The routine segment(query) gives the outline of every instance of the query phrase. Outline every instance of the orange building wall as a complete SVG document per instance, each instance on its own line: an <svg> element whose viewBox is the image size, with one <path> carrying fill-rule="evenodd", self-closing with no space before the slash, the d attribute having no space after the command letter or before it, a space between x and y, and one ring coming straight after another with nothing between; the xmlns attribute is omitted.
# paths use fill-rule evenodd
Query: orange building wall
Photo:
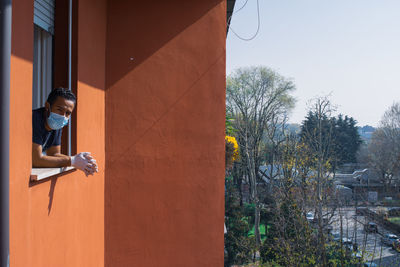
<svg viewBox="0 0 400 267"><path fill-rule="evenodd" d="M225 65L226 5L224 0L185 1L181 0L164 1L84 0L74 1L76 38L74 43L73 78L76 82L78 102L76 109L76 139L73 143L78 151L91 151L97 160L100 172L87 179L80 170L34 184L30 184L32 130L31 125L33 37L33 0L13 0L11 79L10 172L10 246L11 266L35 267L108 266L223 266L224 180Z"/></svg>
<svg viewBox="0 0 400 267"><path fill-rule="evenodd" d="M225 72L226 1L220 0L182 1L136 1L114 0L108 2L106 85L106 167L105 194L105 266L143 266L148 267L175 266L223 266L224 180Z"/></svg>
<svg viewBox="0 0 400 267"><path fill-rule="evenodd" d="M79 38L76 45L78 54L76 66L78 80L77 85L77 92L78 101L76 121L78 130L76 144L78 151L91 151L97 160L100 172L87 178L82 172L77 171L33 185L28 183L31 167L32 117L32 69L33 47L33 0L13 0L11 79L10 172L10 264L14 267L45 267L49 266L66 267L76 266L95 267L104 266L104 184L105 162L105 90L105 67L106 1L79 0L78 32Z"/></svg>

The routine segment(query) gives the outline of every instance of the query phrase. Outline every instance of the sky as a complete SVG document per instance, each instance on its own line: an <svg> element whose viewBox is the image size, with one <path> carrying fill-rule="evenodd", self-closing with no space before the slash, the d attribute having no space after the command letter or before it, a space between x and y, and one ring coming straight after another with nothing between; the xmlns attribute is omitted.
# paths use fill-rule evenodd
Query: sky
<svg viewBox="0 0 400 267"><path fill-rule="evenodd" d="M338 113L350 116L358 121L358 126L370 125L377 127L384 112L396 101L400 101L400 0L259 0L260 26L258 33L252 41L245 41L238 38L233 32L243 38L251 38L257 31L257 0L236 0L235 10L231 21L231 25L227 38L227 61L226 70L228 76L235 68L262 65L273 69L283 76L292 80L296 86L296 90L293 94L297 101L296 106L291 115L289 123L301 123L306 114L309 101L318 96L330 96L330 100L336 107Z"/></svg>

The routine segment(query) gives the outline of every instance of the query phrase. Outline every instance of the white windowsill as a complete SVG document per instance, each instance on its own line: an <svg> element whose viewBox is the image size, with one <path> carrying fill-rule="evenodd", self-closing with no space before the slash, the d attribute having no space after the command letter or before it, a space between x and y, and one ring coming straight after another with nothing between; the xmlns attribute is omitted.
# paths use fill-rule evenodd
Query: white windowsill
<svg viewBox="0 0 400 267"><path fill-rule="evenodd" d="M62 173L70 171L76 169L73 167L63 167L61 168L32 168L30 178L31 181L39 181Z"/></svg>

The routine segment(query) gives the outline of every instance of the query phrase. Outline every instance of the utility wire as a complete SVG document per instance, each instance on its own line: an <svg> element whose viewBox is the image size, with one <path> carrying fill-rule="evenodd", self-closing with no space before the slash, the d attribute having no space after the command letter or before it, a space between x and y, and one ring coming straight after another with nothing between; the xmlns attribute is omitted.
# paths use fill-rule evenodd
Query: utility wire
<svg viewBox="0 0 400 267"><path fill-rule="evenodd" d="M246 2L238 9L234 11L236 12L232 12L232 13L228 19L229 23L230 23L231 20L233 15L237 13L241 10L247 5L248 1L249 0L244 1Z"/></svg>
<svg viewBox="0 0 400 267"><path fill-rule="evenodd" d="M230 15L228 19L228 24L229 26L233 15L237 13L241 10L247 5L248 1L249 0L246 0L244 4L237 10Z"/></svg>
<svg viewBox="0 0 400 267"><path fill-rule="evenodd" d="M234 31L234 30L230 25L229 27L232 32L240 39L244 41L250 41L252 40L258 35L260 27L260 19L259 4L259 0L257 0L257 29L255 34L249 38L246 38L242 37ZM233 14L235 14L242 9L243 9L246 4L247 4L248 0L246 0L245 4L242 7L232 14L229 20L229 23L231 19Z"/></svg>
<svg viewBox="0 0 400 267"><path fill-rule="evenodd" d="M232 15L237 13L247 5L248 1L249 0L246 0L244 4L230 16L232 17Z"/></svg>

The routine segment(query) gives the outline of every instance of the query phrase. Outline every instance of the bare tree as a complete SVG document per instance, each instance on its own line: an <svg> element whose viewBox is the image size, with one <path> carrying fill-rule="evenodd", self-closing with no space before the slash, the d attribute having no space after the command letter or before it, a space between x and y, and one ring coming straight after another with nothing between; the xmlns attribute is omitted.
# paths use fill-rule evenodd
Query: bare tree
<svg viewBox="0 0 400 267"><path fill-rule="evenodd" d="M261 250L263 260L274 260L282 266L309 266L315 262L314 235L312 233L312 227L306 218L305 213L298 204L299 200L297 192L298 188L297 178L299 173L297 167L300 159L297 155L298 145L298 140L297 136L287 133L284 140L280 145L279 150L275 157L276 163L280 166L279 177L279 183L275 184L271 193L274 198L274 202L270 207L274 214L271 225L272 228L271 233L268 237Z"/></svg>
<svg viewBox="0 0 400 267"><path fill-rule="evenodd" d="M266 157L259 160L265 160L265 164L271 167L265 169L262 173L260 170L260 175L261 175L268 179L272 185L275 181L275 179L279 177L281 172L280 153L281 153L280 149L282 144L286 139L286 125L288 118L286 113L277 114L273 114L271 119L266 128L265 134L264 134L262 151Z"/></svg>
<svg viewBox="0 0 400 267"><path fill-rule="evenodd" d="M388 137L392 139L393 143L396 144L396 148L397 150L400 146L400 103L398 102L392 105L384 114L380 122L381 127L385 132Z"/></svg>
<svg viewBox="0 0 400 267"><path fill-rule="evenodd" d="M379 174L380 180L385 186L386 191L390 187L395 176L400 171L399 153L396 147L396 143L392 136L389 134L394 132L390 129L384 128L378 128L374 133L368 146L368 162L371 167Z"/></svg>
<svg viewBox="0 0 400 267"><path fill-rule="evenodd" d="M372 137L366 148L361 150L359 154L359 159L367 162L370 168L377 174L381 181L385 186L386 192L390 187L394 180L399 178L400 170L400 103L394 103L384 114L380 122L379 128L374 132Z"/></svg>
<svg viewBox="0 0 400 267"><path fill-rule="evenodd" d="M324 225L333 217L335 206L331 206L332 210L331 212L327 212L328 205L327 205L330 200L330 195L328 194L331 181L330 158L333 140L333 126L330 119L335 109L332 105L328 97L318 97L310 104L309 114L313 116L312 125L303 125L302 130L302 139L304 143L308 145L315 159L315 202L315 206L318 225L319 247L322 262L325 267L327 263L325 244Z"/></svg>
<svg viewBox="0 0 400 267"><path fill-rule="evenodd" d="M261 242L259 229L260 219L260 207L259 198L257 192L257 177L259 169L262 143L265 132L269 124L275 118L284 114L294 106L294 98L289 95L295 88L294 84L274 71L265 67L250 67L236 69L228 78L227 85L227 112L234 120L234 126L237 130L238 141L241 152L241 160L245 162L250 186L250 196L251 200L255 205L255 233L257 248Z"/></svg>

